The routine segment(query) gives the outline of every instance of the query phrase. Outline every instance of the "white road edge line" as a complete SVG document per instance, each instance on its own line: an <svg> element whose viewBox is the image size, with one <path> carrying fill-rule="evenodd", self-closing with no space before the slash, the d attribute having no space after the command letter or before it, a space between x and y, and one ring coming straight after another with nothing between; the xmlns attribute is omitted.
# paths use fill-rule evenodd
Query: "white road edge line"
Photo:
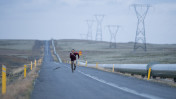
<svg viewBox="0 0 176 99"><path fill-rule="evenodd" d="M126 92L140 96L145 98L152 99L162 99L162 98L147 94L143 93L140 93L136 91L125 87L121 87L113 83L105 81L105 80L97 78L99 77L92 76L89 74L87 74L79 70L77 71L84 75L95 80L108 85L121 90Z"/></svg>

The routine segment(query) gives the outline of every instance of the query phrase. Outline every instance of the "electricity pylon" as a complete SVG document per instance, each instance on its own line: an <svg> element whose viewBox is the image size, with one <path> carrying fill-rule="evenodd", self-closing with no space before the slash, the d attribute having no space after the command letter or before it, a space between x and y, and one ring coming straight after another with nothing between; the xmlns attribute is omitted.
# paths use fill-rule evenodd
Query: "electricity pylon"
<svg viewBox="0 0 176 99"><path fill-rule="evenodd" d="M98 41L102 41L102 23L104 16L105 15L95 15L95 16L97 23L96 37L95 40Z"/></svg>
<svg viewBox="0 0 176 99"><path fill-rule="evenodd" d="M91 20L86 20L88 28L87 36L87 40L92 40L92 30L93 22L95 21Z"/></svg>
<svg viewBox="0 0 176 99"><path fill-rule="evenodd" d="M108 25L108 29L111 36L110 41L110 48L116 48L116 36L120 26L116 25Z"/></svg>
<svg viewBox="0 0 176 99"><path fill-rule="evenodd" d="M136 34L135 38L134 51L135 51L139 48L141 47L144 51L147 51L146 43L145 28L145 21L144 21L149 9L151 6L146 4L134 4L133 6L138 20L137 25Z"/></svg>

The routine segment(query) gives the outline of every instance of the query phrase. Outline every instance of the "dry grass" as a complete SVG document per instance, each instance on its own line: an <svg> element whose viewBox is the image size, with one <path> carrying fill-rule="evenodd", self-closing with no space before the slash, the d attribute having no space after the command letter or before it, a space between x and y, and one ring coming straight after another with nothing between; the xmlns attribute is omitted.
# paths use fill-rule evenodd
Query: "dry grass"
<svg viewBox="0 0 176 99"><path fill-rule="evenodd" d="M86 60L90 63L95 63L97 62L103 64L147 64L153 62L158 62L162 64L172 64L176 63L176 44L147 44L147 52L143 51L139 49L135 52L133 51L134 43L131 42L127 43L117 43L117 47L116 49L112 48L109 48L109 42L107 42L101 41L103 42L98 41L78 40L72 40L66 39L64 40L59 40L55 41L55 43L56 49L62 60L69 60L69 53L71 50L72 49L76 49L77 51L81 50L83 54L80 58L82 60Z"/></svg>
<svg viewBox="0 0 176 99"><path fill-rule="evenodd" d="M24 79L23 75L18 78L19 79L9 85L7 85L7 90L6 95L1 95L1 97L0 95L1 99L29 99L30 97L31 92L33 88L33 82L38 76L38 71L40 68L39 64L36 68L33 68L33 70L27 73L27 77L25 78ZM20 72L21 70L21 68L17 69L13 72Z"/></svg>
<svg viewBox="0 0 176 99"><path fill-rule="evenodd" d="M16 74L22 72L24 69L23 65L22 67L17 67L19 68L12 69L12 74Z"/></svg>
<svg viewBox="0 0 176 99"><path fill-rule="evenodd" d="M30 93L32 90L33 86L33 82L38 75L37 73L40 67L34 68L34 66L32 71L28 69L27 72L27 76L25 79L23 78L24 64L29 63L35 59L38 59L43 57L44 55L44 43L43 41L33 40L0 40L0 65L2 64L6 65L7 71L7 92L5 96L0 95L0 99L26 99L30 98ZM0 78L0 87L1 89L1 77ZM1 75L1 71L3 70L0 70L0 75ZM0 89L0 94L1 94L1 90ZM28 67L30 67L29 64Z"/></svg>
<svg viewBox="0 0 176 99"><path fill-rule="evenodd" d="M43 41L33 40L0 40L0 64L3 64L7 66L8 67L12 67L16 66L14 67L20 66L26 63L30 63L29 62L34 60L35 59L39 59L41 56L43 52L43 47L44 43Z"/></svg>

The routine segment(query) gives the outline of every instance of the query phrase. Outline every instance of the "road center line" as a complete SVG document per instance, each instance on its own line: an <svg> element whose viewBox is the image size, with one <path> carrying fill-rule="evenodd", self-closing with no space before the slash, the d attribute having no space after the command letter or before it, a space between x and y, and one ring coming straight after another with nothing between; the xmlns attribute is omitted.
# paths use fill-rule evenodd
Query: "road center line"
<svg viewBox="0 0 176 99"><path fill-rule="evenodd" d="M136 91L125 87L121 87L113 83L105 81L105 80L97 78L99 77L92 76L89 74L87 74L79 70L77 71L84 75L95 80L105 84L113 87L119 89L123 91L137 95L145 98L152 99L162 99L162 98L147 94L143 93L140 93Z"/></svg>

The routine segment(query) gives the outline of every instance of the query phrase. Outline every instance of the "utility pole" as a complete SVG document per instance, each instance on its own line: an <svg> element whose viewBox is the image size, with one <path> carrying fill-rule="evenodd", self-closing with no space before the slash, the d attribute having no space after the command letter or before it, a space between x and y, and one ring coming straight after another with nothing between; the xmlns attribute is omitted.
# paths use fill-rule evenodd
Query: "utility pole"
<svg viewBox="0 0 176 99"><path fill-rule="evenodd" d="M144 21L149 9L151 6L146 4L134 4L133 6L138 20L137 25L136 34L135 38L134 51L135 51L139 48L141 47L144 51L147 51L146 43L145 28L145 21Z"/></svg>

